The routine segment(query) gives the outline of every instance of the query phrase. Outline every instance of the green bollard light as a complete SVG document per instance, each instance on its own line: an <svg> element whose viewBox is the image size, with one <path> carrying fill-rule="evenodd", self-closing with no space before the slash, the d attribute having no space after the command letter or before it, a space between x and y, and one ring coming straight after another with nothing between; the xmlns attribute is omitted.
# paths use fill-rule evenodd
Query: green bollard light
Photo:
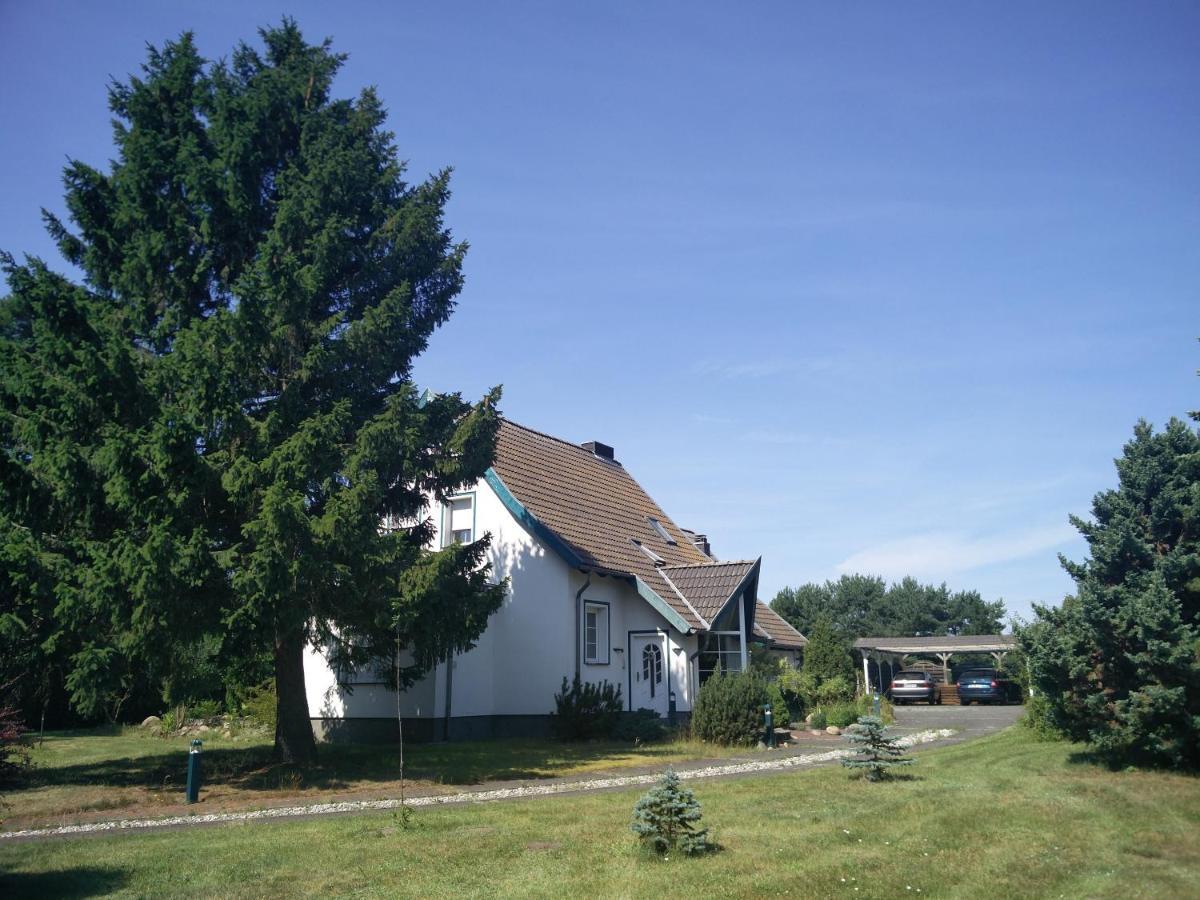
<svg viewBox="0 0 1200 900"><path fill-rule="evenodd" d="M773 723L773 712L770 704L764 704L766 736L765 734L765 743L768 748L772 749L776 748L776 744L775 731Z"/></svg>
<svg viewBox="0 0 1200 900"><path fill-rule="evenodd" d="M189 804L198 802L198 796L201 785L201 752L202 740L196 739L191 742L191 749L188 756L186 799Z"/></svg>

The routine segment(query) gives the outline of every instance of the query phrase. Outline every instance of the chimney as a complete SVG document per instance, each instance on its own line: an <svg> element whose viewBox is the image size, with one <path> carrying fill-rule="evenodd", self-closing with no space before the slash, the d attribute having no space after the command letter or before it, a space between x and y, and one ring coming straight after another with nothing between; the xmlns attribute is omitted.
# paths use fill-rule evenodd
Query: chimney
<svg viewBox="0 0 1200 900"><path fill-rule="evenodd" d="M691 537L694 545L707 557L712 558L712 551L707 536L703 534L693 533Z"/></svg>
<svg viewBox="0 0 1200 900"><path fill-rule="evenodd" d="M580 445L586 450L598 457L610 461L614 461L614 448L611 446L598 441L588 441Z"/></svg>

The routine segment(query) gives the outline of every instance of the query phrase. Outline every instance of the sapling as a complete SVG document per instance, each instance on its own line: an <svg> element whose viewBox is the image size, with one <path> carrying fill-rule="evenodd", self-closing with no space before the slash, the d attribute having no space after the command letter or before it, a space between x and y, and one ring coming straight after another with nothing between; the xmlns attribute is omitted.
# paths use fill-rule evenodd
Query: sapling
<svg viewBox="0 0 1200 900"><path fill-rule="evenodd" d="M661 854L676 848L686 855L699 855L711 849L706 830L695 828L702 816L701 807L690 789L682 786L676 773L669 768L659 783L635 804L632 830L645 843Z"/></svg>
<svg viewBox="0 0 1200 900"><path fill-rule="evenodd" d="M889 777L892 768L911 765L915 760L903 756L904 749L900 746L897 739L888 736L882 718L875 716L861 716L857 723L846 730L845 735L859 756L842 759L842 766L863 771L868 781L876 782Z"/></svg>

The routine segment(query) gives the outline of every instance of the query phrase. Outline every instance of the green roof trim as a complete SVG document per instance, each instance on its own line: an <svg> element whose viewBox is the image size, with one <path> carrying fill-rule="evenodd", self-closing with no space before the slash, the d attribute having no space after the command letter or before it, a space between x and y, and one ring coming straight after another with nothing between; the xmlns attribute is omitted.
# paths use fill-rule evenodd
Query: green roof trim
<svg viewBox="0 0 1200 900"><path fill-rule="evenodd" d="M513 495L493 468L489 467L484 476L505 507L526 530L553 549L557 553L571 566L581 568L589 567L586 562L564 541L553 531L538 519Z"/></svg>
<svg viewBox="0 0 1200 900"><path fill-rule="evenodd" d="M682 634L691 633L692 627L666 601L645 582L639 577L635 575L634 580L638 594L644 599L674 627Z"/></svg>

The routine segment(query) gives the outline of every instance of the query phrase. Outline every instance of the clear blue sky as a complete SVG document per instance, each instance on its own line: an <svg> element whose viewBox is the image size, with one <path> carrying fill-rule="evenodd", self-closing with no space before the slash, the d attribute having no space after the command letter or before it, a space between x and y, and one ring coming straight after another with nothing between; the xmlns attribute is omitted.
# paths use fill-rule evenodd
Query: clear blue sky
<svg viewBox="0 0 1200 900"><path fill-rule="evenodd" d="M1084 552L1066 519L1116 478L1111 464L1139 416L1157 423L1200 406L1200 302L1200 7L1192 3L576 4L148 2L0 3L0 248L55 257L39 223L39 206L61 209L59 171L69 155L98 165L111 156L104 81L135 71L150 43L194 29L203 53L216 58L287 11L312 39L329 36L350 56L338 87L344 95L377 84L414 177L451 163L456 169L449 225L472 245L460 308L417 369L422 385L474 395L503 382L505 412L515 420L571 440L603 439L681 525L707 531L722 558L764 556L762 592L858 570L977 588L1024 614L1030 602L1056 602L1072 587L1055 558Z"/></svg>

